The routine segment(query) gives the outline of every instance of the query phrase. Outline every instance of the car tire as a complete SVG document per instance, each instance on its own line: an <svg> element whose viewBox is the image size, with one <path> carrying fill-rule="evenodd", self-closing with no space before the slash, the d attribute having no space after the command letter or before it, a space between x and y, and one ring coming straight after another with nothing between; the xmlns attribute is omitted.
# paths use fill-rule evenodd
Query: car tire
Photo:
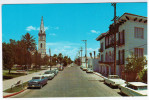
<svg viewBox="0 0 149 100"><path fill-rule="evenodd" d="M111 88L113 87L111 83L109 84Z"/></svg>
<svg viewBox="0 0 149 100"><path fill-rule="evenodd" d="M105 80L104 79L104 84L106 84Z"/></svg>

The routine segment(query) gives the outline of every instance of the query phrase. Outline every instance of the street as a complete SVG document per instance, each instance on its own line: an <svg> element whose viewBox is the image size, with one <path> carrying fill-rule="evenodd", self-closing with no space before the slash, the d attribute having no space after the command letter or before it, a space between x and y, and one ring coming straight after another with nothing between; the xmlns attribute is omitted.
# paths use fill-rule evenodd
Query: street
<svg viewBox="0 0 149 100"><path fill-rule="evenodd" d="M84 71L83 71L78 67L66 67L63 71L59 71L58 75L52 80L49 80L47 84L41 89L28 89L24 92L18 95L12 97L15 98L31 98L48 97L109 97L107 96L112 97L110 96L116 97L121 96L119 93L119 89L113 89L106 85L102 82L100 82L101 78L98 76L92 73L87 73Z"/></svg>

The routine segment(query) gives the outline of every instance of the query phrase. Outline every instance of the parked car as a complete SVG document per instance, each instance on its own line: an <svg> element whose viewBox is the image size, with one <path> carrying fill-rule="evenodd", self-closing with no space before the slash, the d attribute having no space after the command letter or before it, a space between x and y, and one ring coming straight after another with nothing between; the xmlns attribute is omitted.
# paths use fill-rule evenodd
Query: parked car
<svg viewBox="0 0 149 100"><path fill-rule="evenodd" d="M81 65L80 68L81 69L84 67Z"/></svg>
<svg viewBox="0 0 149 100"><path fill-rule="evenodd" d="M53 69L55 70L58 75L59 70L58 69L58 68Z"/></svg>
<svg viewBox="0 0 149 100"><path fill-rule="evenodd" d="M87 68L86 72L89 73L93 73L93 69L91 68Z"/></svg>
<svg viewBox="0 0 149 100"><path fill-rule="evenodd" d="M116 75L109 75L107 79L106 77L104 80L104 83L109 84L111 88L112 87L115 86L115 87L121 84L125 84L126 81L118 77L120 76Z"/></svg>
<svg viewBox="0 0 149 100"><path fill-rule="evenodd" d="M54 73L50 71L45 71L47 72L44 72L43 76L44 76L51 80L52 79L54 78L55 74Z"/></svg>
<svg viewBox="0 0 149 100"><path fill-rule="evenodd" d="M59 69L59 71L63 71L64 67L62 66L60 66Z"/></svg>
<svg viewBox="0 0 149 100"><path fill-rule="evenodd" d="M43 86L43 85L47 84L48 78L43 76L44 75L37 75L33 77L32 76L32 80L28 81L28 88L31 87L37 87L42 88Z"/></svg>
<svg viewBox="0 0 149 100"><path fill-rule="evenodd" d="M50 71L53 73L55 74L53 75L57 75L57 71L54 69Z"/></svg>
<svg viewBox="0 0 149 100"><path fill-rule="evenodd" d="M83 66L82 70L85 71L87 70L86 66Z"/></svg>
<svg viewBox="0 0 149 100"><path fill-rule="evenodd" d="M125 94L129 96L147 96L147 84L146 84L142 82L128 82L128 83L120 85L119 88L121 93Z"/></svg>

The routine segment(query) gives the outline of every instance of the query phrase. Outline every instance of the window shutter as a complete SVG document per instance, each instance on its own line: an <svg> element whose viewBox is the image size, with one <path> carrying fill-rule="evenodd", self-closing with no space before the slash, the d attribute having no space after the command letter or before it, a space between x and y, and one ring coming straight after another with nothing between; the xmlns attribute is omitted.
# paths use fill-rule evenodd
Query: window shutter
<svg viewBox="0 0 149 100"><path fill-rule="evenodd" d="M123 50L123 65L125 62L125 50Z"/></svg>
<svg viewBox="0 0 149 100"><path fill-rule="evenodd" d="M120 45L120 31L118 34L118 45Z"/></svg>
<svg viewBox="0 0 149 100"><path fill-rule="evenodd" d="M123 44L125 44L125 30L123 30Z"/></svg>
<svg viewBox="0 0 149 100"><path fill-rule="evenodd" d="M119 65L120 63L120 51L119 49L118 61Z"/></svg>

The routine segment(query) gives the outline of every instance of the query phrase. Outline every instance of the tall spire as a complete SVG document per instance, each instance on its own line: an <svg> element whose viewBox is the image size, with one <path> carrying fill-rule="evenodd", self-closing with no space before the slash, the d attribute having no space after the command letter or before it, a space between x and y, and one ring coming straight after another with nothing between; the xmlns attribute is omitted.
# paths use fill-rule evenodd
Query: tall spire
<svg viewBox="0 0 149 100"><path fill-rule="evenodd" d="M40 28L40 32L43 33L44 33L45 30L44 29L43 16L42 16Z"/></svg>

